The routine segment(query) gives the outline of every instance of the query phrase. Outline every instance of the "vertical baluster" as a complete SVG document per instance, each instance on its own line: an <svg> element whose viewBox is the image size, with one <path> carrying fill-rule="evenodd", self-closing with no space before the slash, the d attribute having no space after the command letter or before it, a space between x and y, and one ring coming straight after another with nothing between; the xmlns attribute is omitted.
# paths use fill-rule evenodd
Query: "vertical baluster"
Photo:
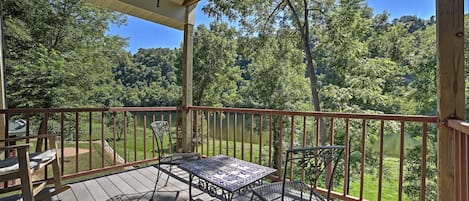
<svg viewBox="0 0 469 201"><path fill-rule="evenodd" d="M60 148L61 154L60 160L61 168L61 175L64 175L64 161L65 163L64 157L65 159L64 152L64 116L64 112L61 112L60 121L60 134L61 138L60 142L61 142ZM29 136L29 113L27 114L26 131L26 135Z"/></svg>
<svg viewBox="0 0 469 201"><path fill-rule="evenodd" d="M104 147L105 147L104 143L105 135L104 137L105 123L105 116L104 112L105 111L101 112L101 153L105 153L105 151ZM104 160L104 154L101 154L101 167L103 168L105 167Z"/></svg>
<svg viewBox="0 0 469 201"><path fill-rule="evenodd" d="M384 120L381 120L380 132L379 153L379 166L378 191L378 201L381 201L382 197L382 179L383 169L384 151Z"/></svg>
<svg viewBox="0 0 469 201"><path fill-rule="evenodd" d="M210 113L211 112L207 111L207 131L206 135L207 133L206 140L207 141L206 144L207 142L206 147L206 153L207 151L206 155L209 156L209 152L210 148L209 150L210 144L210 139L209 141L210 131L209 133L210 129L209 130L210 126Z"/></svg>
<svg viewBox="0 0 469 201"><path fill-rule="evenodd" d="M199 152L203 154L204 152L204 125L203 127L204 123L204 111L200 111L201 113L200 118L201 130L200 134L201 132L200 136L201 134L201 152Z"/></svg>
<svg viewBox="0 0 469 201"><path fill-rule="evenodd" d="M92 148L92 112L89 112L89 170L90 170L94 169L92 167L92 151L93 153Z"/></svg>
<svg viewBox="0 0 469 201"><path fill-rule="evenodd" d="M241 130L242 128L241 132L242 130L241 135L241 159L244 160L244 147L245 149L244 145L245 141L244 139L245 131L245 113L243 113L242 116L242 125Z"/></svg>
<svg viewBox="0 0 469 201"><path fill-rule="evenodd" d="M171 126L168 121L168 139L172 137L172 136ZM160 113L160 121L164 122L164 113L162 110ZM172 144L169 144L169 145L168 149L170 154L172 153Z"/></svg>
<svg viewBox="0 0 469 201"><path fill-rule="evenodd" d="M117 142L116 141L116 130L117 124L116 119L117 121L116 115L117 117L117 112L113 112L113 165L116 165L117 163L117 153L116 146Z"/></svg>
<svg viewBox="0 0 469 201"><path fill-rule="evenodd" d="M127 111L124 111L123 116L124 114L124 126L123 130L124 136L124 162L126 163L128 162L127 149L127 129L128 125L127 121L128 121L127 115Z"/></svg>
<svg viewBox="0 0 469 201"><path fill-rule="evenodd" d="M230 114L231 113L227 112L226 125L226 155L229 156L229 144L230 140L229 136L230 128Z"/></svg>
<svg viewBox="0 0 469 201"><path fill-rule="evenodd" d="M219 154L222 154L222 140L223 134L222 136L223 126L223 113L221 110L219 113Z"/></svg>
<svg viewBox="0 0 469 201"><path fill-rule="evenodd" d="M199 152L199 135L198 120L198 116L199 112L198 111L194 111L195 113L195 152Z"/></svg>
<svg viewBox="0 0 469 201"><path fill-rule="evenodd" d="M421 168L421 182L420 199L421 201L425 201L426 185L426 170L427 164L426 166L427 158L427 123L423 123L422 132L422 148L421 153L422 157Z"/></svg>
<svg viewBox="0 0 469 201"><path fill-rule="evenodd" d="M363 119L362 122L362 134L361 151L361 159L360 176L360 200L364 199L363 198L363 192L364 180L365 162L365 148L366 130L366 120Z"/></svg>
<svg viewBox="0 0 469 201"><path fill-rule="evenodd" d="M262 139L263 123L263 115L261 114L259 114L259 127L258 125L259 133L259 142L258 140L259 148L259 155L258 164L262 165L262 150L263 146Z"/></svg>
<svg viewBox="0 0 469 201"><path fill-rule="evenodd" d="M290 133L290 149L293 149L294 145L294 129L295 125L294 120L295 116L291 116ZM291 160L290 163L290 180L293 180L293 160ZM291 154L290 152L290 159L293 155L292 152Z"/></svg>
<svg viewBox="0 0 469 201"><path fill-rule="evenodd" d="M234 126L233 130L234 128L233 139L234 144L233 149L233 157L236 158L237 142L237 114L235 111L234 116L234 125L232 126Z"/></svg>
<svg viewBox="0 0 469 201"><path fill-rule="evenodd" d="M461 153L461 131L453 129L452 135L454 136L454 152L455 156L454 165L454 178L455 196L455 200L460 201L462 201L461 194L460 177L462 176L460 175L461 169L461 157L460 159Z"/></svg>
<svg viewBox="0 0 469 201"><path fill-rule="evenodd" d="M133 115L134 122L133 126L134 130L133 134L134 140L133 138L134 142L134 161L137 161L137 136L136 138L137 134L137 116L135 111ZM116 153L116 150L115 151Z"/></svg>
<svg viewBox="0 0 469 201"><path fill-rule="evenodd" d="M25 115L26 115L26 138L27 136L26 143L30 144L28 143L30 143L30 138L29 140L30 134L30 113L26 113ZM63 111L61 114L63 115ZM6 126L8 126L7 124ZM62 144L63 146L63 143Z"/></svg>
<svg viewBox="0 0 469 201"><path fill-rule="evenodd" d="M9 136L9 125L10 124L6 123L4 127L5 140L0 146L10 146L12 145L10 141L7 141L7 139ZM10 152L13 150L4 150L4 154L5 158L11 157ZM9 181L4 181L3 183L3 187L6 188L8 188L9 184ZM5 114L5 118L6 122L7 122L8 122L9 116L9 114ZM36 146L38 146L37 144Z"/></svg>
<svg viewBox="0 0 469 201"><path fill-rule="evenodd" d="M78 157L79 153L78 150L79 152L79 113L77 112L75 112L75 164L76 162L75 168L75 172L78 173L79 171L79 161ZM47 125L46 128L47 130Z"/></svg>
<svg viewBox="0 0 469 201"><path fill-rule="evenodd" d="M147 119L147 114L148 113L144 112L143 117L143 146L144 160L147 159L147 155L146 142L146 135Z"/></svg>
<svg viewBox="0 0 469 201"><path fill-rule="evenodd" d="M44 125L45 130L45 134L48 135L49 135L48 123L49 117L49 113L46 113L44 114L45 118L45 127ZM44 141L44 145L45 149L39 151L44 151L48 149L48 139L49 138L45 137L43 143ZM47 165L44 169L45 176L45 180L48 180L48 169ZM6 116L7 121L9 119L9 115ZM78 152L78 147L76 150L77 154ZM39 149L42 149L40 146ZM77 142L78 144L78 141Z"/></svg>
<svg viewBox="0 0 469 201"><path fill-rule="evenodd" d="M402 199L402 189L403 180L403 176L404 152L404 139L405 135L404 128L404 123L405 122L401 121L400 139L400 156L399 173L399 189L398 200L401 201Z"/></svg>
<svg viewBox="0 0 469 201"><path fill-rule="evenodd" d="M250 135L249 139L250 143L250 151L249 155L250 159L250 162L252 162L253 144L253 123L254 123L253 119L254 117L252 112L250 115Z"/></svg>
<svg viewBox="0 0 469 201"><path fill-rule="evenodd" d="M306 123L307 117L305 116L303 116L303 120L302 137L302 147L305 148L306 146ZM305 181L305 170L306 169L302 168L301 174L302 172L301 181Z"/></svg>
<svg viewBox="0 0 469 201"><path fill-rule="evenodd" d="M277 159L278 161L278 175L281 176L282 176L282 163L283 159L282 155L283 149L283 114L281 114L279 119L279 134L278 138L279 140L278 155L279 155Z"/></svg>
<svg viewBox="0 0 469 201"><path fill-rule="evenodd" d="M316 146L319 146L319 139L320 133L319 135L320 129L321 120L322 122L323 118L319 117L316 117L316 131L315 142ZM318 167L318 161L316 157L314 160L314 166ZM317 186L317 181L314 185L314 188L318 187ZM316 178L318 174L316 170L316 176L315 174ZM316 154L318 153L316 150Z"/></svg>
<svg viewBox="0 0 469 201"><path fill-rule="evenodd" d="M211 113L213 114L212 132L212 146L213 144L212 151L212 155L216 155L216 112Z"/></svg>
<svg viewBox="0 0 469 201"><path fill-rule="evenodd" d="M315 142L315 146L319 146L319 136L320 126L320 122L322 118L320 118L316 117L316 131Z"/></svg>
<svg viewBox="0 0 469 201"><path fill-rule="evenodd" d="M269 151L268 159L269 167L272 167L272 131L273 119L271 113L269 116L269 146L268 151L269 149L268 153Z"/></svg>
<svg viewBox="0 0 469 201"><path fill-rule="evenodd" d="M463 170L465 170L465 178L462 179L465 181L465 188L462 188L463 192L465 192L465 200L469 200L469 134L467 133L466 132L464 136L465 146L463 152L464 152L466 157L465 158L463 161L465 161L465 164Z"/></svg>
<svg viewBox="0 0 469 201"><path fill-rule="evenodd" d="M176 130L176 136L177 138L181 137L181 138L184 136L179 136L179 112L177 109L176 114L176 118L175 116L176 120L176 124L175 122ZM179 150L179 147L178 144L176 148Z"/></svg>
<svg viewBox="0 0 469 201"><path fill-rule="evenodd" d="M155 158L155 137L153 131L153 127L152 130L152 147L151 151L152 153L152 157ZM156 113L152 112L152 123L156 121L155 114ZM176 111L176 117L177 115L177 109Z"/></svg>
<svg viewBox="0 0 469 201"><path fill-rule="evenodd" d="M343 191L344 189L344 195L348 195L349 193L349 171L350 149L350 136L349 132L350 124L348 117L346 120L345 118L345 148L344 153L345 151L344 177L344 186Z"/></svg>
<svg viewBox="0 0 469 201"><path fill-rule="evenodd" d="M334 118L331 118L330 123L330 144L333 145L334 145Z"/></svg>
<svg viewBox="0 0 469 201"><path fill-rule="evenodd" d="M190 129L189 127L190 131L190 148L189 152L192 152L194 149L194 141L193 137L194 139L193 128L194 128L193 125L193 110L188 111L190 112ZM176 139L178 139L177 136ZM177 140L176 141L177 143Z"/></svg>

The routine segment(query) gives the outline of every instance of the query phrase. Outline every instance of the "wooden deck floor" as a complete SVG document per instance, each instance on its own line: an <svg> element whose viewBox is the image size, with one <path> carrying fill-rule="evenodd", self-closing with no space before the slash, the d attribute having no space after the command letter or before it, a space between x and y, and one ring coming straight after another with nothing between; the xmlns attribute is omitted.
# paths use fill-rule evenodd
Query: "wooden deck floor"
<svg viewBox="0 0 469 201"><path fill-rule="evenodd" d="M72 188L50 199L50 201L94 201L133 200L150 200L156 179L157 172L157 168L152 166L130 170L123 172L69 184ZM163 201L182 201L189 200L188 185L188 173L180 169L173 167L172 174L165 186L164 184L168 174L164 172L161 178L163 178L163 183L160 179L158 186L159 186L154 200ZM192 187L192 195L195 200L203 201L212 200L219 200L221 199L212 197L196 188ZM236 193L233 199L242 201L251 199L249 194L242 195ZM19 200L19 195L15 195L7 198L2 198L0 200L11 201Z"/></svg>

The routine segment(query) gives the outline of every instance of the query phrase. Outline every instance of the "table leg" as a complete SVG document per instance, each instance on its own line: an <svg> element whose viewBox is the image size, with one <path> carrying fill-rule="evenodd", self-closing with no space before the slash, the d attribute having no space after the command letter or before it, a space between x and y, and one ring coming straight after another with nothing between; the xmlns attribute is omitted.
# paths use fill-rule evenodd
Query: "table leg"
<svg viewBox="0 0 469 201"><path fill-rule="evenodd" d="M235 192L226 191L222 189L222 196L225 201L231 201L233 199L234 193Z"/></svg>
<svg viewBox="0 0 469 201"><path fill-rule="evenodd" d="M195 177L191 174L189 174L189 200L192 201L193 201L192 194L191 190L192 192L192 185L193 177Z"/></svg>

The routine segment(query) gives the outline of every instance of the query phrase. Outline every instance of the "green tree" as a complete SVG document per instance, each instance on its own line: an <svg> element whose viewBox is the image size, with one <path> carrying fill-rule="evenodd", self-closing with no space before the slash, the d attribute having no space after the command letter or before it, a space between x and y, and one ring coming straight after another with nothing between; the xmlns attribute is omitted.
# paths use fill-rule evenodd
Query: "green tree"
<svg viewBox="0 0 469 201"><path fill-rule="evenodd" d="M114 36L106 36L106 32L110 23L121 24L125 22L125 18L120 15L94 7L77 0L69 0L65 1L57 0L50 1L44 0L34 0L16 1L6 0L4 12L5 24L6 58L7 101L9 107L37 107L41 108L58 107L97 106L103 105L104 101L102 97L113 98L110 94L113 88L118 88L113 79L112 69L120 55L124 53L123 48L126 44L122 38ZM108 103L113 102L107 99Z"/></svg>
<svg viewBox="0 0 469 201"><path fill-rule="evenodd" d="M227 23L212 22L209 29L203 25L198 26L195 32L194 41L194 68L193 83L194 104L206 106L231 106L237 103L238 99L238 83L241 79L241 71L238 65L236 65L237 52L237 33L235 29L228 27Z"/></svg>
<svg viewBox="0 0 469 201"><path fill-rule="evenodd" d="M139 49L137 53L127 59L121 61L118 67L114 71L115 79L124 85L126 92L126 96L122 99L125 106L161 106L176 105L180 99L181 88L178 84L178 49L160 48L153 48L151 49Z"/></svg>
<svg viewBox="0 0 469 201"><path fill-rule="evenodd" d="M321 87L324 83L319 81L319 75L334 65L336 69L327 70L335 74L342 71L338 70L346 68L350 65L340 60L341 57L345 61L352 61L348 58L356 56L352 50L363 51L363 48L357 47L355 40L348 40L352 37L362 34L367 26L366 17L371 16L371 12L361 0L336 1L330 0L323 0L319 1L307 0L302 1L296 0L269 0L235 1L210 0L208 5L204 7L204 11L213 16L219 17L226 16L231 20L238 20L240 25L243 29L245 34L253 36L264 33L275 32L282 28L282 24L294 27L294 32L290 33L297 38L294 47L304 52L304 57L300 60L306 64L306 74L310 82L311 102L312 108L316 111L321 111L320 92ZM324 121L320 121L321 125L321 144L326 143L327 135L324 129ZM340 53L349 53L345 55L341 54L334 57L336 59L335 64L332 63L328 54L334 55L333 49ZM340 51L341 47L349 51ZM340 77L335 76L339 81ZM356 58L355 63L359 63ZM361 39L366 37L361 36ZM330 47L333 47L332 52Z"/></svg>
<svg viewBox="0 0 469 201"><path fill-rule="evenodd" d="M309 108L307 104L311 98L303 92L308 90L308 81L305 77L305 65L302 60L304 56L303 52L295 47L294 39L287 37L292 31L285 26L281 33L277 36L273 35L263 36L262 46L258 47L256 51L253 51L251 57L253 62L248 65L247 72L250 78L246 87L243 88L243 93L246 99L250 102L249 105L259 108L267 108L283 110L302 110ZM280 143L280 124L285 124L284 119L277 117L274 118L273 141L273 158L278 159ZM277 160L273 160L273 167L280 165ZM258 42L250 41L251 46L257 46Z"/></svg>

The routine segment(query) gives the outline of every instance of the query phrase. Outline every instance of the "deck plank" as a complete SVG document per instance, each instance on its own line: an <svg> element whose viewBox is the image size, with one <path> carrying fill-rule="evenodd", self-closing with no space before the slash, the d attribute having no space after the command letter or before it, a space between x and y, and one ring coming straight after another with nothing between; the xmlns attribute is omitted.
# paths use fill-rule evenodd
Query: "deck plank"
<svg viewBox="0 0 469 201"><path fill-rule="evenodd" d="M127 172L123 172L125 173L121 173L117 175L130 186L137 192L139 193L146 192L150 190L152 190L152 188L143 184ZM134 171L136 170L131 170Z"/></svg>
<svg viewBox="0 0 469 201"><path fill-rule="evenodd" d="M163 173L160 176L160 180L158 183L158 189L165 188L165 190L172 191L176 191L187 190L188 185L182 182L181 182L174 178L170 177L169 178L168 182L166 183L168 176L167 174ZM154 167L147 167L149 168L144 168L139 172L145 175L143 176L154 178L156 183L157 173L157 169Z"/></svg>
<svg viewBox="0 0 469 201"><path fill-rule="evenodd" d="M81 201L95 201L95 200L91 194L86 187L84 183L76 183L71 185L76 198Z"/></svg>
<svg viewBox="0 0 469 201"><path fill-rule="evenodd" d="M136 193L138 192L123 180L116 174L114 174L107 177L123 194Z"/></svg>
<svg viewBox="0 0 469 201"><path fill-rule="evenodd" d="M72 188L61 193L57 195L57 196L59 200L70 201L78 201L78 200L75 195L73 191L74 191L74 189L72 185L70 185Z"/></svg>
<svg viewBox="0 0 469 201"><path fill-rule="evenodd" d="M109 199L110 196L106 193L102 187L98 184L96 180L90 180L83 182L86 187L93 197L94 199L99 201L104 200L102 201Z"/></svg>
<svg viewBox="0 0 469 201"><path fill-rule="evenodd" d="M153 189L156 181L156 178L153 177L149 178L146 177L142 174L141 173L142 170L139 169L135 171L130 171L127 173L139 181L144 185L148 187L149 189Z"/></svg>
<svg viewBox="0 0 469 201"><path fill-rule="evenodd" d="M108 195L110 197L117 196L115 195L123 194L123 192L118 189L107 177L103 177L95 179L96 181L101 187Z"/></svg>

